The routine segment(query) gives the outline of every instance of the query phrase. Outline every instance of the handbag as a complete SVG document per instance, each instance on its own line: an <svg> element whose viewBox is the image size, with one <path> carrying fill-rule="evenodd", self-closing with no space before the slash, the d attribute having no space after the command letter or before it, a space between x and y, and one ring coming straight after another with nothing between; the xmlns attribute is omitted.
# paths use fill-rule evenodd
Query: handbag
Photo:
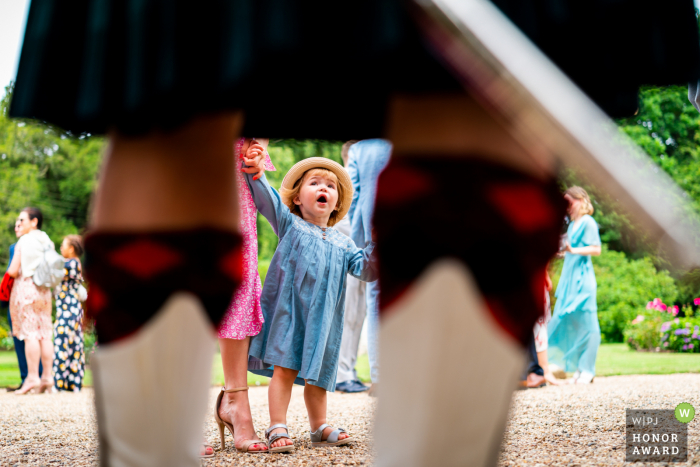
<svg viewBox="0 0 700 467"><path fill-rule="evenodd" d="M12 289L15 279L8 274L10 273L5 273L2 280L0 284L0 301L9 301Z"/></svg>
<svg viewBox="0 0 700 467"><path fill-rule="evenodd" d="M88 294L87 289L83 286L85 285L80 284L77 291L78 297L80 302L84 302L87 300Z"/></svg>
<svg viewBox="0 0 700 467"><path fill-rule="evenodd" d="M64 265L66 260L54 250L53 243L45 249L41 262L34 273L33 278L34 283L38 286L53 288L61 284L65 274Z"/></svg>

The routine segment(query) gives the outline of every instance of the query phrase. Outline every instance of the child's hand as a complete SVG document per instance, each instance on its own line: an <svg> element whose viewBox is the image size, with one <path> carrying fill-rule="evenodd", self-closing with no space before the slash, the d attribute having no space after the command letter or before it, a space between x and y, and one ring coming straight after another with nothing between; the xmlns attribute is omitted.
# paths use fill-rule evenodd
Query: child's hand
<svg viewBox="0 0 700 467"><path fill-rule="evenodd" d="M253 140L249 145L245 153L241 156L248 167L242 169L245 173L254 174L253 180L256 180L263 176L265 170L263 161L265 152L265 148L257 141Z"/></svg>

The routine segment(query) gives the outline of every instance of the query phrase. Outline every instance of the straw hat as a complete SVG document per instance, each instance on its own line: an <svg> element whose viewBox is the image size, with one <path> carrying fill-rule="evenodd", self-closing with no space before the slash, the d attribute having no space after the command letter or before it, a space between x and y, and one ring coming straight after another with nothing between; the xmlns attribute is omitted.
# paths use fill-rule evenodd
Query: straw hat
<svg viewBox="0 0 700 467"><path fill-rule="evenodd" d="M353 189L351 179L345 168L336 162L326 158L320 157L312 157L303 160L297 163L288 171L283 180L281 186L282 188L292 190L295 184L303 175L306 171L316 168L321 168L331 170L337 177L339 182L343 189L343 199L340 200L342 208L338 210L338 220L342 219L347 213L351 205L353 194Z"/></svg>

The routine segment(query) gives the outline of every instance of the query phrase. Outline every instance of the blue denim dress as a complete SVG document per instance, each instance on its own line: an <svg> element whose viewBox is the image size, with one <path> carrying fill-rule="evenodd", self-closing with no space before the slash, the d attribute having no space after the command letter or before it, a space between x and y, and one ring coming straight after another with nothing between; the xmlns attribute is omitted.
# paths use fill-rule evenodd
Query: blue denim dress
<svg viewBox="0 0 700 467"><path fill-rule="evenodd" d="M274 365L299 371L297 383L304 381L334 392L343 327L346 283L346 275L351 274L364 282L377 279L376 257L373 253L374 244L370 243L364 250L357 248L352 240L331 227L323 229L291 213L276 190L271 187L264 176L255 182L250 175L245 175L257 208L269 222L279 238L279 243L268 270L261 297L261 304L264 320L261 332L252 338L249 353L249 370L259 375L270 376Z"/></svg>

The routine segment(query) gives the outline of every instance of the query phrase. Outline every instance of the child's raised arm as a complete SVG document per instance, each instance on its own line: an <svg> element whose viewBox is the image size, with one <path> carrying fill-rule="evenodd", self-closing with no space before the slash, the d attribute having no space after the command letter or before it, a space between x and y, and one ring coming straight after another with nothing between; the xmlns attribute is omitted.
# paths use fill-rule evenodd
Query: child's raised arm
<svg viewBox="0 0 700 467"><path fill-rule="evenodd" d="M347 254L349 256L348 267L348 273L360 280L367 282L375 281L378 277L378 261L376 253L374 250L375 246L375 242L370 242L363 250L356 247L350 249Z"/></svg>
<svg viewBox="0 0 700 467"><path fill-rule="evenodd" d="M258 180L253 180L253 175L245 173L245 177L257 209L268 221L279 238L282 238L291 224L293 215L288 208L283 202L278 192L270 186L264 174Z"/></svg>

